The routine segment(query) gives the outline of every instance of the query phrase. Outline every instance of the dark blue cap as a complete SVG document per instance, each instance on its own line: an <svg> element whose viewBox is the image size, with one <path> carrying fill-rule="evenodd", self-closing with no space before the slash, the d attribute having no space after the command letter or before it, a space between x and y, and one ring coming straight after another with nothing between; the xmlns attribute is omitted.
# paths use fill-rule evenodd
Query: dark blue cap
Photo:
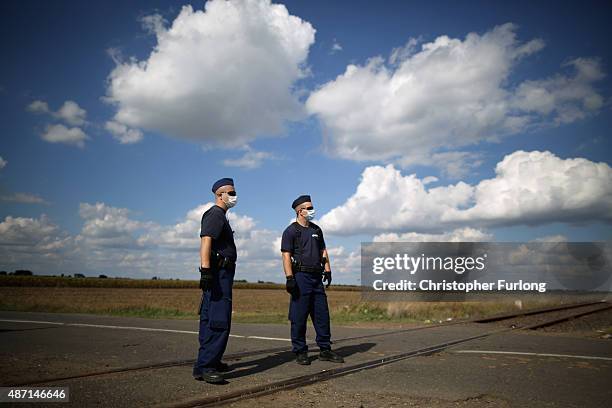
<svg viewBox="0 0 612 408"><path fill-rule="evenodd" d="M214 193L221 187L228 185L234 186L234 183L232 178L222 178L215 182L212 187L212 192Z"/></svg>
<svg viewBox="0 0 612 408"><path fill-rule="evenodd" d="M292 208L294 209L299 205L306 202L310 202L312 201L310 196L308 195L302 195L295 199L292 204Z"/></svg>

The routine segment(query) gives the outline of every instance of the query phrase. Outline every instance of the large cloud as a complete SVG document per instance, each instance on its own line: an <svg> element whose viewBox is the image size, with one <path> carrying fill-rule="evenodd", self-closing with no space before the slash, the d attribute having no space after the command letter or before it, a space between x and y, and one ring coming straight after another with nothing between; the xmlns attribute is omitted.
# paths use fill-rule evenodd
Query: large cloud
<svg viewBox="0 0 612 408"><path fill-rule="evenodd" d="M459 176L461 169L474 156L458 149L484 141L496 139L547 124L569 123L598 111L604 101L592 85L604 77L598 61L590 59L576 59L567 64L570 73L540 80L526 81L513 88L509 79L511 72L521 59L540 50L545 45L538 39L523 43L517 41L514 24L504 24L482 35L471 33L463 40L442 36L418 49L413 39L404 48L393 50L388 64L380 57L371 58L364 66L349 65L344 73L312 93L306 102L308 110L319 117L324 128L327 150L333 155L352 160L392 160L403 166L417 164L444 166L451 161L445 170Z"/></svg>
<svg viewBox="0 0 612 408"><path fill-rule="evenodd" d="M343 204L333 209L322 217L320 221L325 232L338 234L371 233L387 231L425 231L440 230L440 218L450 210L468 205L473 195L473 187L463 182L453 185L431 188L427 188L425 180L418 179L415 175L404 176L392 164L385 167L379 166L367 167L363 172L361 180L355 193Z"/></svg>
<svg viewBox="0 0 612 408"><path fill-rule="evenodd" d="M596 163L582 158L562 159L549 152L531 152L517 151L507 156L497 164L495 178L482 180L474 186L461 182L450 185L427 188L431 178L419 179L414 175L403 176L394 166L373 166L365 169L356 191L344 204L333 209L321 218L321 224L328 233L340 234L395 232L438 232L462 226L536 225L551 222L563 222L612 221L612 169L605 163Z"/></svg>
<svg viewBox="0 0 612 408"><path fill-rule="evenodd" d="M241 145L257 136L277 134L282 131L284 121L300 118L302 107L293 92L294 82L304 76L303 65L316 32L309 23L289 14L285 6L265 0L227 1L214 0L206 2L204 11L194 11L191 6L184 6L169 28L165 28L163 19L158 15L142 20L148 31L156 33L157 45L146 60L119 62L108 78L107 99L118 107L113 122L132 128L142 128L161 132L167 135L203 141L208 144L232 146Z"/></svg>
<svg viewBox="0 0 612 408"><path fill-rule="evenodd" d="M103 273L110 276L130 276L149 277L153 276L196 279L199 260L199 233L202 214L214 204L206 203L189 210L183 219L172 225L163 225L149 221L133 220L130 209L113 207L99 202L94 204L80 203L79 214L84 223L79 234L72 236L65 232L43 215L39 219L7 217L0 225L0 269L8 270L26 268L32 269L36 273L85 273L92 275ZM280 232L257 227L257 222L251 217L230 211L228 216L235 233L235 239L239 252L239 265L236 278L252 280L279 280L283 276L279 246L274 244Z"/></svg>
<svg viewBox="0 0 612 408"><path fill-rule="evenodd" d="M596 163L583 158L562 159L549 152L530 152L518 151L506 157L496 165L496 178L482 180L474 189L474 205L466 209L456 208L446 214L442 220L473 222L481 224L524 224L533 225L556 221L569 222L578 222L592 220L612 221L612 168L606 163Z"/></svg>
<svg viewBox="0 0 612 408"><path fill-rule="evenodd" d="M131 248L139 246L139 243L133 234L139 230L152 226L153 225L133 220L129 216L129 210L124 208L111 207L103 203L90 204L86 203L80 203L79 214L85 222L78 239L84 240L87 245L94 247L125 248Z"/></svg>
<svg viewBox="0 0 612 408"><path fill-rule="evenodd" d="M36 273L43 273L58 269L70 261L71 254L75 247L73 238L63 231L46 216L42 215L38 219L34 218L17 217L7 216L0 224L0 268L7 269L34 269Z"/></svg>

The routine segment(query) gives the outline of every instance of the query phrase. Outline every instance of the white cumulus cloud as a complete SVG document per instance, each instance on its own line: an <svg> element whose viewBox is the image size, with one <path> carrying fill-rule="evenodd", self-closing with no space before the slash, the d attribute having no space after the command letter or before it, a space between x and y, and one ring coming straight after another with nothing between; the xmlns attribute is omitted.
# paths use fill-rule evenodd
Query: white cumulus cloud
<svg viewBox="0 0 612 408"><path fill-rule="evenodd" d="M35 100L28 105L26 109L30 112L35 113L48 113L52 112L50 110L47 102L40 100Z"/></svg>
<svg viewBox="0 0 612 408"><path fill-rule="evenodd" d="M373 242L480 242L491 241L494 239L493 235L482 230L466 227L462 228L459 228L449 232L434 234L409 232L400 234L394 233L386 233L377 235L373 237Z"/></svg>
<svg viewBox="0 0 612 408"><path fill-rule="evenodd" d="M68 128L62 124L56 124L52 125L48 125L41 137L44 140L51 143L62 143L76 146L80 148L84 148L85 142L89 138L85 132L81 128L77 127Z"/></svg>
<svg viewBox="0 0 612 408"><path fill-rule="evenodd" d="M430 188L426 187L428 178L420 179L413 175L404 175L392 165L367 167L364 171L356 192L341 205L331 210L321 218L321 224L327 232L338 234L401 232L439 233L450 228L514 225L536 225L553 222L567 222L612 221L612 170L607 163L596 163L583 158L562 159L549 152L531 152L517 151L508 155L496 165L494 178L481 180L476 186L462 182Z"/></svg>
<svg viewBox="0 0 612 408"><path fill-rule="evenodd" d="M117 112L112 120L129 128L154 130L164 134L203 142L208 145L240 146L258 136L273 135L281 132L285 121L301 118L303 109L293 90L296 81L305 75L305 63L310 45L314 42L315 31L309 23L289 14L285 6L265 0L224 1L214 0L206 2L204 10L195 10L190 6L185 6L169 26L157 15L142 20L147 30L155 34L157 43L147 59L141 61L131 60L124 62L119 61L108 77L107 100L116 106Z"/></svg>
<svg viewBox="0 0 612 408"><path fill-rule="evenodd" d="M598 60L582 58L568 63L568 72L544 79L524 81L515 87L510 85L509 77L520 60L542 49L545 43L538 38L524 43L517 39L515 24L504 24L483 34L469 33L464 40L442 36L417 48L418 40L411 39L404 47L394 49L388 61L375 56L363 65L348 65L345 72L312 92L306 103L309 112L316 115L322 123L327 151L332 155L351 160L391 160L402 166L420 164L437 166L446 162L435 158L436 154L452 153L454 162L447 172L455 176L462 175L462 169L472 158L461 148L550 124L568 123L595 113L602 107L602 98L593 86L604 77Z"/></svg>
<svg viewBox="0 0 612 408"><path fill-rule="evenodd" d="M320 219L321 225L325 232L338 234L371 233L386 231L429 231L440 227L440 218L450 210L468 205L473 195L473 187L463 182L452 185L428 188L425 183L414 175L403 176L392 164L385 167L379 166L368 166L363 172L355 193L343 204L331 210Z"/></svg>
<svg viewBox="0 0 612 408"><path fill-rule="evenodd" d="M85 125L86 111L79 106L76 102L70 100L65 102L59 110L55 114L56 117L64 121L70 125L75 126L80 126Z"/></svg>
<svg viewBox="0 0 612 408"><path fill-rule="evenodd" d="M114 207L102 202L94 203L80 203L79 214L83 221L83 226L79 234L72 236L63 231L43 214L39 219L7 216L0 224L0 269L11 269L30 268L36 273L85 273L92 276L102 273L112 276L130 276L149 277L153 276L194 279L198 279L197 267L199 263L200 223L203 213L214 204L206 203L189 210L181 220L174 224L165 225L149 221L140 221L133 219L130 209ZM280 232L257 227L257 222L252 217L232 211L227 213L233 230L239 258L237 279L260 280L281 280L283 276L279 246L274 244L279 238Z"/></svg>
<svg viewBox="0 0 612 408"><path fill-rule="evenodd" d="M549 152L532 152L518 151L506 156L495 168L496 178L482 180L474 187L473 206L464 209L456 208L444 215L443 220L474 222L499 225L520 223L534 225L557 221L568 222L578 222L592 220L612 221L612 170L608 164L602 162L596 163L583 158L562 159Z"/></svg>
<svg viewBox="0 0 612 408"><path fill-rule="evenodd" d="M253 149L248 149L241 157L236 158L224 159L223 162L224 165L230 167L239 167L248 169L252 169L260 167L263 162L266 160L276 159L275 155L269 152L252 150Z"/></svg>
<svg viewBox="0 0 612 408"><path fill-rule="evenodd" d="M122 144L131 144L139 142L143 139L143 132L137 129L133 129L129 128L125 125L115 121L106 121L105 127L113 136L117 140Z"/></svg>
<svg viewBox="0 0 612 408"><path fill-rule="evenodd" d="M129 209L108 206L107 204L98 202L94 204L85 203L81 203L79 209L79 214L85 223L78 238L84 240L88 245L99 247L121 248L132 247L137 247L138 243L134 233L140 229L147 227L149 225L129 218Z"/></svg>
<svg viewBox="0 0 612 408"><path fill-rule="evenodd" d="M74 239L64 232L44 214L37 219L33 218L7 216L0 224L0 269L30 269L39 274L60 269L70 262L71 256L74 249Z"/></svg>
<svg viewBox="0 0 612 408"><path fill-rule="evenodd" d="M47 102L40 100L35 100L27 106L27 110L34 113L50 115L55 118L63 121L69 125L76 126L81 126L86 124L86 117L87 113L85 109L81 108L77 103L71 100L67 100L57 111L50 110Z"/></svg>
<svg viewBox="0 0 612 408"><path fill-rule="evenodd" d="M343 50L343 48L341 44L335 39L334 39L331 47L330 54L334 54Z"/></svg>
<svg viewBox="0 0 612 408"><path fill-rule="evenodd" d="M0 156L0 169L3 169L8 163L8 161L7 161Z"/></svg>
<svg viewBox="0 0 612 408"><path fill-rule="evenodd" d="M592 83L603 79L605 75L602 70L599 61L594 59L578 58L569 62L565 65L574 69L575 74L572 78L562 75L557 75L544 80L531 80L521 83L513 96L512 103L513 107L525 112L549 116L557 124L570 123L583 118L595 111L599 110L603 105L603 97L593 90Z"/></svg>

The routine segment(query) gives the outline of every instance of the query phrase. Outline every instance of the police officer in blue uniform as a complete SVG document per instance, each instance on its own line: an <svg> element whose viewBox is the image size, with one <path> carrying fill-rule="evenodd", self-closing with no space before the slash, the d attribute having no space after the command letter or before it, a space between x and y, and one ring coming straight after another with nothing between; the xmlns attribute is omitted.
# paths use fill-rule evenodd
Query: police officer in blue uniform
<svg viewBox="0 0 612 408"><path fill-rule="evenodd" d="M327 282L327 288L331 283L331 268L322 231L317 225L311 222L314 216L315 211L309 195L302 195L292 202L292 207L296 213L296 221L287 227L282 235L281 248L284 270L286 277L286 288L291 296L288 316L291 323L291 330L292 350L296 355L296 363L303 365L309 365L308 350L305 337L308 316L310 315L316 332L316 342L320 349L319 360L343 363L343 358L331 350L330 320L327 299L323 282Z"/></svg>
<svg viewBox="0 0 612 408"><path fill-rule="evenodd" d="M193 375L195 379L205 381L209 383L221 383L225 381L222 372L228 370L228 366L221 361L227 345L231 326L232 304L232 291L237 253L232 230L226 215L228 209L233 207L238 202L233 180L229 178L223 178L214 183L211 190L215 195L215 204L202 215L200 235L201 239L200 254L201 264L199 270L201 275L200 287L203 291L200 308L199 343L199 353L193 368Z"/></svg>

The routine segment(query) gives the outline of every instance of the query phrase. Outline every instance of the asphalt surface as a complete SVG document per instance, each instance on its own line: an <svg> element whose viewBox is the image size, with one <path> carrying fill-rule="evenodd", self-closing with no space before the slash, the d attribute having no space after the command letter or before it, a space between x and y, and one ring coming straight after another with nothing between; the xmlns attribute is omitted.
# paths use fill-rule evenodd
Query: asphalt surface
<svg viewBox="0 0 612 408"><path fill-rule="evenodd" d="M535 332L511 332L471 341L432 355L408 359L295 390L235 403L234 406L299 406L318 406L322 405L355 407L418 406L516 406L592 407L607 406L612 399L612 342L608 340L545 335ZM0 312L0 376L2 385L31 382L137 365L194 359L197 348L197 321L156 320L85 315ZM226 375L228 384L211 385L192 379L190 364L152 370L145 370L50 382L43 386L69 386L72 406L107 406L120 407L170 405L179 401L193 401L288 378L338 367L340 365L316 360L313 352L311 366L297 366L290 352L266 353L229 361L232 371ZM490 325L465 324L390 334L341 342L334 349L346 358L346 366L499 329ZM234 324L226 354L290 346L288 325ZM377 329L358 329L333 326L333 335L336 339L385 332ZM309 328L309 340L314 337L313 329Z"/></svg>

